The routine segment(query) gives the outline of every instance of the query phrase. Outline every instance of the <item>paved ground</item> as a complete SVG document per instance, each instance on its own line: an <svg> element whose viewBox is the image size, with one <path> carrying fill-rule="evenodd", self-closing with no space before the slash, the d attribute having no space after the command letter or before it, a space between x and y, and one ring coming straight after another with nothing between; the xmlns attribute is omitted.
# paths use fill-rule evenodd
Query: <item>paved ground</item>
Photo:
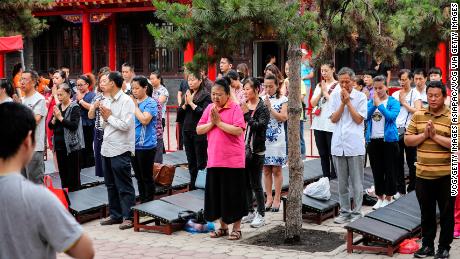
<svg viewBox="0 0 460 259"><path fill-rule="evenodd" d="M97 220L83 224L85 230L93 239L96 251L96 258L193 258L310 258L315 259L338 258L364 259L371 258L388 258L387 256L368 253L360 253L346 254L345 245L339 247L333 251L328 253L308 253L291 250L277 249L269 247L260 247L243 244L239 241L230 241L223 239L213 239L209 238L208 234L191 234L184 231L180 231L170 235L166 235L153 232L134 232L132 229L123 231L119 230L117 226L100 226ZM253 229L245 224L242 231L244 239L263 232L277 225L283 225L282 218L282 212L274 213L267 213L268 225L258 229ZM345 234L343 226L334 224L331 219L325 222L321 225L317 225L313 223L304 222L303 228L335 232ZM451 252L451 258L456 259L460 258L460 240L454 240L453 246ZM406 255L396 254L393 258L412 258L412 255ZM59 258L69 258L64 255L59 255ZM366 211L370 211L370 207L365 207Z"/></svg>
<svg viewBox="0 0 460 259"><path fill-rule="evenodd" d="M346 254L345 244L328 253L309 253L290 250L254 246L243 244L239 241L230 241L223 239L212 239L206 234L190 234L184 231L180 231L170 235L166 235L153 232L135 232L131 230L120 231L117 226L100 226L98 219L82 225L93 241L96 251L96 258L212 258L313 258L317 259L336 258L364 259L371 258L388 258L387 256L368 253L360 253ZM284 224L282 220L282 214L281 210L277 213L267 213L267 225L259 229L253 229L246 225L242 226L243 240L255 235L262 233L273 227ZM334 224L330 218L321 225L304 221L303 228L341 233L345 235L343 226ZM170 144L171 149L176 149L177 146L174 133L175 127L175 115L171 115L169 127L171 133ZM451 252L451 258L460 259L460 240L454 240ZM314 145L314 139L310 138L309 123L306 123L305 132L305 140L308 148L313 141ZM393 258L412 258L412 255L404 255L396 254ZM47 163L47 172L52 172L52 163L50 159ZM57 258L69 258L65 255L60 254ZM165 132L165 145L167 145L167 132ZM313 154L317 153L315 145L313 146ZM370 212L370 207L364 207L366 212ZM306 155L311 155L309 147Z"/></svg>

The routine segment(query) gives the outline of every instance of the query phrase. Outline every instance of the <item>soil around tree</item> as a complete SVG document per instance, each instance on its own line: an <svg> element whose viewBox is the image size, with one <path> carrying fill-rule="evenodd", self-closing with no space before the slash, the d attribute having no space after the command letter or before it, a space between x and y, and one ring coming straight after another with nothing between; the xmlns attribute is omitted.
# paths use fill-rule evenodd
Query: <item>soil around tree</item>
<svg viewBox="0 0 460 259"><path fill-rule="evenodd" d="M334 250L338 247L345 243L343 234L341 234L323 231L306 229L302 229L301 232L300 242L293 244L289 244L285 243L285 226L278 226L243 241L241 242L252 245L294 250L309 252L329 252Z"/></svg>

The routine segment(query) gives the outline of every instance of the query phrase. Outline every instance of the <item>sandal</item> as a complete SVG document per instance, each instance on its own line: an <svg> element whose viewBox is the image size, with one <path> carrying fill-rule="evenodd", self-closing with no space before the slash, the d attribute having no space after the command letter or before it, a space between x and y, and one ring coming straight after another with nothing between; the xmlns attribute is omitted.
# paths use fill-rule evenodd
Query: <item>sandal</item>
<svg viewBox="0 0 460 259"><path fill-rule="evenodd" d="M219 238L223 236L227 236L229 235L228 230L228 228L224 229L222 228L220 228L216 231L211 232L211 233L210 237L213 238Z"/></svg>
<svg viewBox="0 0 460 259"><path fill-rule="evenodd" d="M233 230L228 238L228 240L232 240L232 241L241 239L242 235L242 234L241 230L235 231L237 230Z"/></svg>

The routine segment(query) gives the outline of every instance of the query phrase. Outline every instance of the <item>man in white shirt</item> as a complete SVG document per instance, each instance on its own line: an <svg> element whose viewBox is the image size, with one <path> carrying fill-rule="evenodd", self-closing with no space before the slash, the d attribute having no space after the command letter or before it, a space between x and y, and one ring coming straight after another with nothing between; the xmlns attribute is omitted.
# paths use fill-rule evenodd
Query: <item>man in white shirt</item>
<svg viewBox="0 0 460 259"><path fill-rule="evenodd" d="M131 83L133 78L135 77L134 66L128 63L123 63L122 66L122 74L124 82L126 88L122 90L129 95L131 92Z"/></svg>
<svg viewBox="0 0 460 259"><path fill-rule="evenodd" d="M43 179L45 170L44 158L45 146L45 122L48 111L47 110L44 96L37 92L36 88L38 84L39 77L36 71L27 70L22 73L20 81L21 90L23 91L24 95L21 100L22 104L28 107L33 111L37 127L35 133L36 144L34 153L31 161L22 171L23 176L35 183L43 183Z"/></svg>
<svg viewBox="0 0 460 259"><path fill-rule="evenodd" d="M413 75L411 71L407 69L401 69L398 74L401 89L393 93L391 96L400 101L400 111L396 120L396 125L398 128L400 138L399 143L399 148L400 152L396 175L397 194L393 197L396 199L405 194L415 189L415 180L416 170L415 166L416 158L416 147L409 147L404 144L404 134L406 129L410 123L412 116L416 111L421 109L422 105L420 94L417 90L411 88L413 77ZM409 169L409 184L406 192L406 187L404 173L404 157Z"/></svg>
<svg viewBox="0 0 460 259"><path fill-rule="evenodd" d="M339 186L340 215L334 219L334 223L341 224L349 222L362 217L361 213L364 171L364 157L365 151L364 128L364 119L367 115L367 98L365 94L354 89L353 86L354 83L352 79L355 75L352 69L345 67L338 72L338 76L341 90L337 91L333 91L330 97L330 116L331 122L335 124L335 129L333 133L331 144L331 152L336 169ZM355 206L352 211L351 209L349 194L349 179L351 181Z"/></svg>
<svg viewBox="0 0 460 259"><path fill-rule="evenodd" d="M423 109L424 108L428 108L428 104L426 91L426 87L427 75L424 69L418 69L414 71L414 82L416 86L415 90L416 89L420 95L421 100Z"/></svg>
<svg viewBox="0 0 460 259"><path fill-rule="evenodd" d="M105 89L105 93L109 95L109 98L104 99L100 106L101 115L103 119L101 125L104 130L103 142L101 147L102 163L102 167L104 174L104 178L108 193L110 217L102 220L101 225L121 224L119 229L127 229L133 227L133 214L130 208L135 205L135 193L131 176L131 164L130 159L135 151L135 128L134 115L135 107L131 98L122 91L123 78L121 74L115 71L105 74L101 77L100 84Z"/></svg>

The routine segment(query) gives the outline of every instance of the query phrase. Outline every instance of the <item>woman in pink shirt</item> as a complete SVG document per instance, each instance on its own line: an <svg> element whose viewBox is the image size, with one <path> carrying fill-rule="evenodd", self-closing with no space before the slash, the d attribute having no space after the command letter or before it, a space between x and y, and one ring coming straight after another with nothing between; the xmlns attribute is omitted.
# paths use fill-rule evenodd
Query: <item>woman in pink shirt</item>
<svg viewBox="0 0 460 259"><path fill-rule="evenodd" d="M197 126L197 134L207 134L208 144L207 153L208 155L204 213L206 220L211 221L220 220L221 227L216 231L211 234L211 238L216 238L229 235L228 228L228 224L234 224L228 240L239 240L241 237L241 218L248 214L246 195L245 154L244 136L245 124L243 112L238 104L231 100L230 95L230 81L227 76L217 80L212 88L212 99L213 103L206 108Z"/></svg>

